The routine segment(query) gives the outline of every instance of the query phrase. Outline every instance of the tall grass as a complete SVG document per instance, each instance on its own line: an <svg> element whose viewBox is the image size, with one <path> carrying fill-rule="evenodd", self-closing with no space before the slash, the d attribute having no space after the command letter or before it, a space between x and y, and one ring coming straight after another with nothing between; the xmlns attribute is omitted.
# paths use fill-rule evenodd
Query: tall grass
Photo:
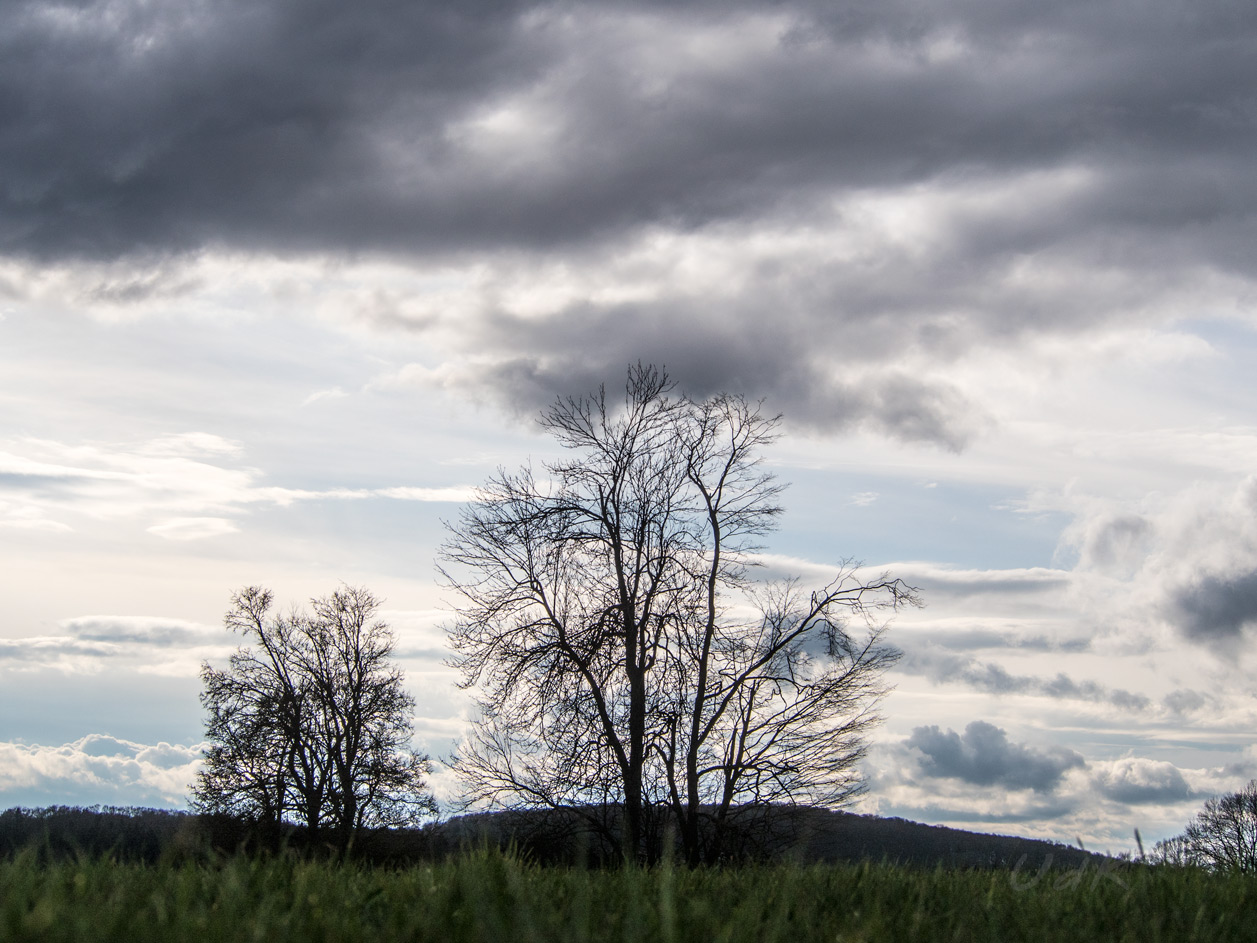
<svg viewBox="0 0 1257 943"><path fill-rule="evenodd" d="M1134 867L1118 871L1011 873L1007 871L915 870L889 866L776 866L690 870L667 868L596 871L536 866L487 850L430 865L391 870L290 858L232 858L213 863L120 864L98 859L40 865L30 853L0 864L0 938L7 940L188 941L416 941L522 943L533 941L867 941L1140 941L1257 941L1257 883L1250 879L1185 870Z"/></svg>

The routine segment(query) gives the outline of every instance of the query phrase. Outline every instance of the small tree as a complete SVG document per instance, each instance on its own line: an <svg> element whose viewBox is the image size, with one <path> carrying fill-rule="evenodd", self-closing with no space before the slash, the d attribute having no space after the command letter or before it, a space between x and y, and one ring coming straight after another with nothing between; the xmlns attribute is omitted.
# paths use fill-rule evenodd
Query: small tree
<svg viewBox="0 0 1257 943"><path fill-rule="evenodd" d="M1230 870L1246 873L1257 873L1257 780L1252 780L1239 792L1206 800L1203 809L1186 828L1183 838L1194 863L1221 870Z"/></svg>
<svg viewBox="0 0 1257 943"><path fill-rule="evenodd" d="M874 612L917 601L914 590L888 575L865 581L845 566L827 586L808 592L793 581L765 586L751 579L757 542L778 515L780 486L759 467L759 450L774 439L776 422L740 397L723 395L700 402L674 395L666 374L642 365L630 371L622 408L604 395L558 401L541 423L573 456L548 466L541 481L528 469L494 477L450 528L443 573L461 599L450 637L466 687L479 687L481 718L454 759L470 800L501 805L574 809L631 859L650 855L660 833L674 830L690 863L721 857L738 811L771 803L840 805L862 789L857 768L895 650L883 644Z"/></svg>
<svg viewBox="0 0 1257 943"><path fill-rule="evenodd" d="M1185 867L1198 865L1192 845L1183 834L1155 842L1152 854L1145 859L1152 864L1176 867Z"/></svg>
<svg viewBox="0 0 1257 943"><path fill-rule="evenodd" d="M294 820L306 826L315 841L326 831L343 851L363 827L408 825L435 811L435 803L425 786L429 757L411 750L413 699L405 692L401 672L390 665L395 640L387 624L374 618L380 602L366 589L347 587L311 602L311 611L271 615L272 593L259 587L248 587L234 595L224 623L254 644L235 651L225 672L204 663L201 672L208 747L193 795L194 807L205 813L224 813L269 824Z"/></svg>

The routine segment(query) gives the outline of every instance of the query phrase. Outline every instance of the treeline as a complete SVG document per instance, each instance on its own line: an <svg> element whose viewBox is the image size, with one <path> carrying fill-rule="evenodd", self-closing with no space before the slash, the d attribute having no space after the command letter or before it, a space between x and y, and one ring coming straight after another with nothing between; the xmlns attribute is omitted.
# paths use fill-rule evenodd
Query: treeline
<svg viewBox="0 0 1257 943"><path fill-rule="evenodd" d="M42 808L12 808L0 814L0 858L11 858L22 853L32 854L41 862L106 858L126 863L155 864L162 861L199 860L239 855L264 856L288 853L312 857L345 856L345 852L300 825L285 823L271 824L223 815L205 815L176 810L104 806L82 807L54 806ZM347 855L365 863L404 864L443 858L458 850L430 829L379 829L365 832Z"/></svg>
<svg viewBox="0 0 1257 943"><path fill-rule="evenodd" d="M40 809L12 808L0 814L0 857L10 858L25 850L44 860L69 860L82 857L151 864L161 861L286 853L317 857L347 856L362 863L397 866L442 860L473 847L513 848L520 856L543 864L614 865L621 861L612 842L603 842L585 826L588 810L488 813L463 816L417 828L384 828L365 831L347 852L297 825L262 826L244 819L144 808L54 806ZM1007 836L988 835L906 821L810 808L757 808L742 820L742 844L725 861L730 864L751 861L787 861L801 864L884 862L923 868L1007 869L1082 868L1104 864L1112 859L1060 844Z"/></svg>

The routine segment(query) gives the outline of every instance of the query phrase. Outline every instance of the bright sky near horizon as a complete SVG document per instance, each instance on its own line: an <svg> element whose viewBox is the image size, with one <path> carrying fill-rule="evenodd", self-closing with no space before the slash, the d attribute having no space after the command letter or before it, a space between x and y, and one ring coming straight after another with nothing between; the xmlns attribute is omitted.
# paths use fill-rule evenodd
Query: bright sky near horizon
<svg viewBox="0 0 1257 943"><path fill-rule="evenodd" d="M219 623L233 589L260 583L294 604L350 581L385 596L427 751L447 754L468 711L444 660L445 601L433 570L446 519L492 471L554 456L534 417L555 396L621 386L628 362L659 362L688 393L740 392L783 414L785 435L765 457L789 491L765 563L818 582L848 557L921 586L927 606L898 616L890 638L904 650L870 758L863 811L1120 850L1178 832L1205 798L1257 777L1254 628L1257 612L1257 6L1223 1L825 0L540 3L508 0L12 0L0 7L0 655L0 804L183 804L202 741L198 664L225 660L235 643Z"/></svg>

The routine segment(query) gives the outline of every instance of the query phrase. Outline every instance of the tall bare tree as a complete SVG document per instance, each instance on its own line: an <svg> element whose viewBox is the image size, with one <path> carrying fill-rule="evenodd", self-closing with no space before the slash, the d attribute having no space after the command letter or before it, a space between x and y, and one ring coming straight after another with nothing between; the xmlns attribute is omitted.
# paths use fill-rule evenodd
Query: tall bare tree
<svg viewBox="0 0 1257 943"><path fill-rule="evenodd" d="M430 767L428 756L410 750L414 701L404 689L401 672L390 664L395 640L387 624L374 618L380 602L365 588L346 587L311 602L311 611L272 616L272 593L259 587L248 587L234 595L224 623L253 644L233 653L227 671L201 666L209 748L192 797L201 811L226 813L272 823L292 819L306 825L313 839L329 830L336 843L345 849L364 826L409 824L436 810L424 778Z"/></svg>
<svg viewBox="0 0 1257 943"><path fill-rule="evenodd" d="M547 465L540 480L530 468L494 476L451 527L442 572L461 600L449 637L466 687L478 690L481 718L454 759L471 802L576 809L633 859L650 855L650 835L670 826L679 836L689 862L718 857L737 811L767 803L843 804L862 788L856 769L895 650L884 644L877 613L919 601L913 589L885 575L867 581L846 565L825 588L805 592L794 580L769 586L752 580L754 554L779 513L780 486L760 467L760 450L774 440L777 421L738 396L722 395L700 402L678 395L663 372L639 365L629 371L623 405L609 403L605 393L561 400L542 416L543 425L573 457Z"/></svg>

